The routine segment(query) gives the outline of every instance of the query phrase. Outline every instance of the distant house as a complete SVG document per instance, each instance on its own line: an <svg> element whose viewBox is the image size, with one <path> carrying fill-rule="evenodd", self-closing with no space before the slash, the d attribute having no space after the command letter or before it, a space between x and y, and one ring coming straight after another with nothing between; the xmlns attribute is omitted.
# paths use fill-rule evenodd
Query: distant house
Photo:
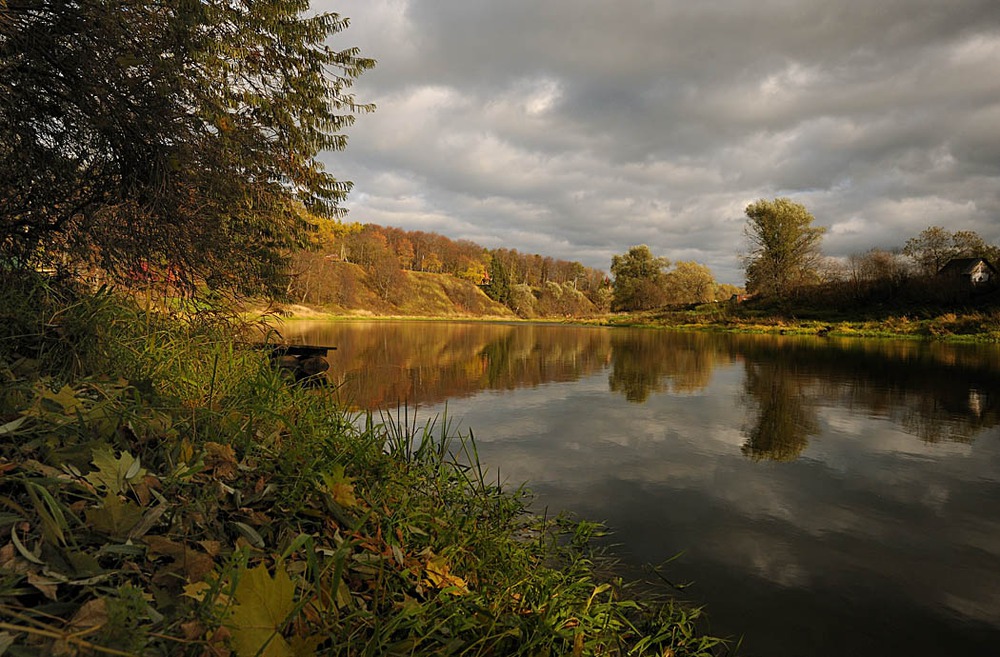
<svg viewBox="0 0 1000 657"><path fill-rule="evenodd" d="M939 271L938 276L953 279L961 279L966 281L972 286L977 286L991 282L996 282L1000 277L997 270L987 261L982 258L956 258L951 260Z"/></svg>

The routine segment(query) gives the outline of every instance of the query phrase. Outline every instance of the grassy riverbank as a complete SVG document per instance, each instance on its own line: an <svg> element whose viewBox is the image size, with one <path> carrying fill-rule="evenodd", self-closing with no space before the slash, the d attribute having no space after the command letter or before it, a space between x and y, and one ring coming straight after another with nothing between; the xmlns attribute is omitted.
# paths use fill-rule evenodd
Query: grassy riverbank
<svg viewBox="0 0 1000 657"><path fill-rule="evenodd" d="M762 334L809 335L836 337L878 338L1000 343L1000 311L930 314L926 316L890 315L880 318L848 318L841 316L820 319L800 318L793 315L762 313L733 313L713 307L702 307L689 310L663 310L610 314L593 318L549 318L528 320L517 318L485 316L438 317L426 316L385 316L330 313L302 307L291 309L282 320L356 321L361 320L381 321L474 322L519 322L539 324L550 323L718 332ZM259 318L259 311L247 315Z"/></svg>
<svg viewBox="0 0 1000 657"><path fill-rule="evenodd" d="M423 321L512 321L553 322L603 326L627 326L684 330L847 337L940 340L959 342L1000 342L1000 312L995 299L987 304L961 308L943 308L928 306L887 309L863 308L834 310L757 302L748 304L714 303L684 308L671 308L637 312L608 314L587 318L550 317L527 320L521 318L474 314L450 316L383 315L356 313L343 313L305 306L283 306L280 314L287 319L322 319L332 321L357 319ZM262 312L258 309L247 316L259 317Z"/></svg>
<svg viewBox="0 0 1000 657"><path fill-rule="evenodd" d="M523 490L505 490L488 482L477 465L474 440L449 435L430 425L410 426L405 418L351 417L324 395L281 379L260 352L239 348L245 325L219 309L195 314L149 312L115 293L82 293L36 277L7 279L0 287L0 583L0 650L12 655L388 655L392 654L533 655L719 655L727 652L720 640L698 633L698 612L676 603L637 596L589 546L598 524L529 516Z"/></svg>
<svg viewBox="0 0 1000 657"><path fill-rule="evenodd" d="M805 308L791 309L766 306L737 307L726 304L708 304L684 310L662 310L612 315L596 323L614 326L631 326L744 333L761 333L847 337L909 339L932 339L962 342L1000 342L1000 310L990 308L978 309L944 310L929 308L895 312L874 312L862 310L855 312L834 312Z"/></svg>

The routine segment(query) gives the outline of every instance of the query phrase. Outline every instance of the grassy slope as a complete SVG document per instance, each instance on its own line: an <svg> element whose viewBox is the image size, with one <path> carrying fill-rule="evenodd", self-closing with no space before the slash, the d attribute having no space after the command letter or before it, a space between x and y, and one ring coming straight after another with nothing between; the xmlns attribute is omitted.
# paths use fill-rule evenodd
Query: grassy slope
<svg viewBox="0 0 1000 657"><path fill-rule="evenodd" d="M305 303L303 307L338 315L361 316L467 317L514 317L514 313L504 305L494 302L477 286L471 282L446 274L403 271L404 284L385 299L375 292L369 280L369 276L362 267L349 263L337 263L338 284L344 289L338 291L337 300L318 304Z"/></svg>
<svg viewBox="0 0 1000 657"><path fill-rule="evenodd" d="M494 301L485 295L480 288L469 281L460 279L449 275L420 272L405 272L408 279L408 287L406 297L395 306L401 315L437 317L468 316L485 317L514 317L514 313L505 306Z"/></svg>
<svg viewBox="0 0 1000 657"><path fill-rule="evenodd" d="M476 467L474 444L406 425L348 416L326 396L283 381L257 352L234 348L234 326L213 314L167 316L147 313L115 295L75 293L36 279L19 286L0 279L0 507L0 650L14 656L52 654L293 656L298 655L425 654L724 655L718 641L695 631L696 613L675 604L636 599L622 583L600 577L587 540L597 527L589 523L543 522L526 515L522 495L486 484Z"/></svg>

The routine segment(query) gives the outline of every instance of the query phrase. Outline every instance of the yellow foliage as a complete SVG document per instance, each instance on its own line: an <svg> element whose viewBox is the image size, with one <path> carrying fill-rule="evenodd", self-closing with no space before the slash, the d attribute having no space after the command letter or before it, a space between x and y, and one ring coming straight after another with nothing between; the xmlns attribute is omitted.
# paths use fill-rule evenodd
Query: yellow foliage
<svg viewBox="0 0 1000 657"><path fill-rule="evenodd" d="M425 575L424 584L438 589L443 590L454 595L463 595L469 592L466 580L450 572L451 566L444 557L436 556L432 555L428 560L425 570Z"/></svg>
<svg viewBox="0 0 1000 657"><path fill-rule="evenodd" d="M237 657L295 657L295 651L280 633L295 608L294 598L295 586L285 571L278 567L273 578L263 564L243 573L234 593L234 605L227 623L231 631L233 648Z"/></svg>

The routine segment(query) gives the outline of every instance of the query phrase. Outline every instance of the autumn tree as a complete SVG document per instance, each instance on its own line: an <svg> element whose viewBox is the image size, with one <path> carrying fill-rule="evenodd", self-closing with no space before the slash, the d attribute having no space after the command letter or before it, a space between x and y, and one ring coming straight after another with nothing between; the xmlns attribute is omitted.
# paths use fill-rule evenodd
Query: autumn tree
<svg viewBox="0 0 1000 657"><path fill-rule="evenodd" d="M626 254L613 256L611 270L614 277L612 310L622 310L626 311L651 309L663 305L666 301L666 274L664 270L670 266L670 260L660 257L655 257L646 245L632 246Z"/></svg>
<svg viewBox="0 0 1000 657"><path fill-rule="evenodd" d="M952 258L967 257L983 257L995 265L1000 259L1000 248L989 244L973 231L958 231L953 233L939 226L930 226L922 231L919 235L908 240L903 248L903 253L913 260L922 275L931 276L937 274Z"/></svg>
<svg viewBox="0 0 1000 657"><path fill-rule="evenodd" d="M820 242L826 228L813 226L814 218L805 207L786 198L777 198L772 201L761 199L747 206L746 213L748 219L745 231L749 244L749 251L744 260L748 291L770 296L785 296L802 286L817 281L821 255Z"/></svg>
<svg viewBox="0 0 1000 657"><path fill-rule="evenodd" d="M257 0L249 4L220 0L141 0L52 2L25 0L0 4L0 261L28 266L97 267L113 279L125 280L139 267L168 267L190 286L203 280L216 289L271 293L283 291L289 247L302 242L309 223L303 210L325 217L336 216L351 184L330 175L316 157L320 152L345 148L343 130L366 105L357 104L349 91L352 81L375 64L352 48L333 50L327 41L348 27L347 19L333 13L312 13L307 0Z"/></svg>
<svg viewBox="0 0 1000 657"><path fill-rule="evenodd" d="M933 276L950 260L955 256L952 233L939 226L930 226L922 231L917 237L908 239L902 252L914 261L922 275Z"/></svg>
<svg viewBox="0 0 1000 657"><path fill-rule="evenodd" d="M900 253L877 248L873 248L863 254L852 254L847 261L847 269L848 281L853 289L855 297L862 298L873 292L891 296L899 290L911 275L913 269L905 261Z"/></svg>
<svg viewBox="0 0 1000 657"><path fill-rule="evenodd" d="M716 283L711 270L705 265L691 261L680 261L674 264L674 269L666 274L665 283L667 296L669 303L678 304L703 303L711 301L715 298Z"/></svg>
<svg viewBox="0 0 1000 657"><path fill-rule="evenodd" d="M952 236L952 241L955 251L955 257L981 257L987 260L994 265L1000 264L1000 247L988 243L979 235L974 231L956 231Z"/></svg>

